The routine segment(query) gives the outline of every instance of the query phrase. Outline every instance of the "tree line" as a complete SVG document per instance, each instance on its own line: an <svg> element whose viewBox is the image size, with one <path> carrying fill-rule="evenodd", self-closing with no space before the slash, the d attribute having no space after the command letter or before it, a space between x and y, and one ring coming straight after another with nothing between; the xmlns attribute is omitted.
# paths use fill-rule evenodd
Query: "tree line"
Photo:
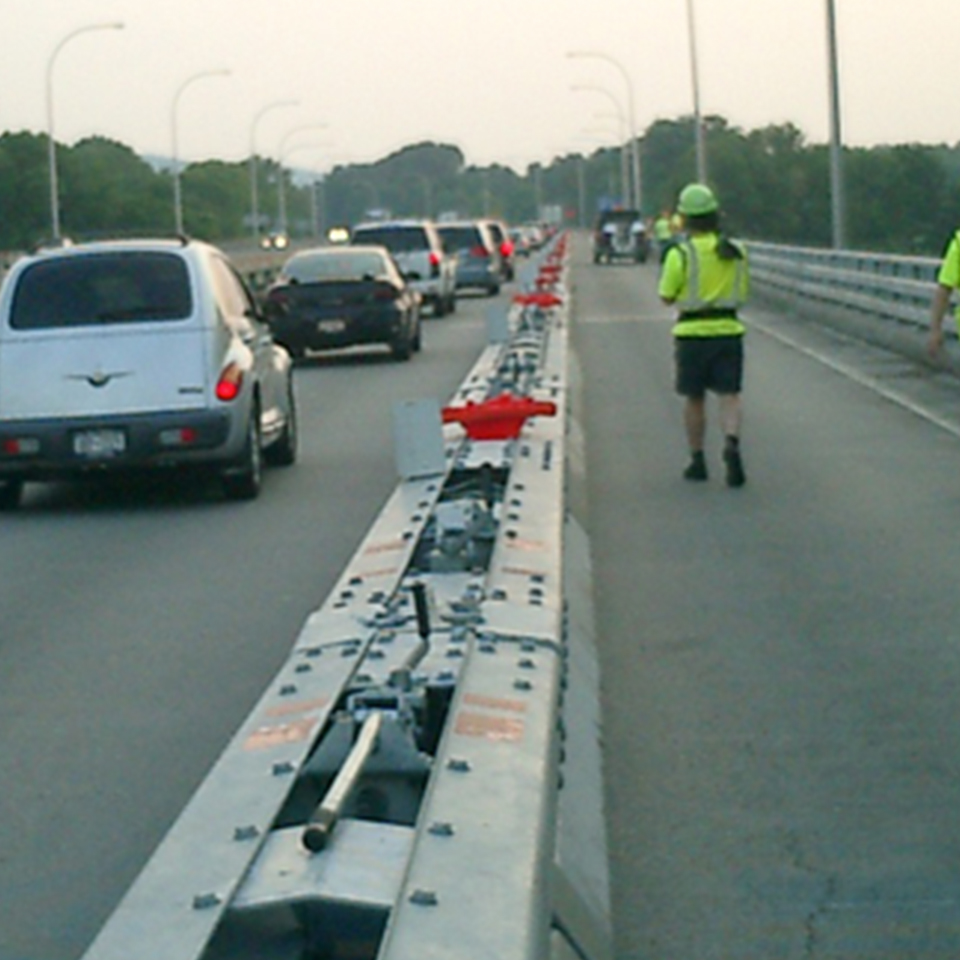
<svg viewBox="0 0 960 960"><path fill-rule="evenodd" d="M539 219L544 208L560 209L567 224L590 225L599 207L620 202L621 147L599 148L588 156L573 154L517 171L506 165L473 166L456 146L427 142L409 145L373 163L339 165L321 179L283 169L269 158L231 162L212 160L185 165L180 176L184 227L188 234L221 243L253 236L251 170L256 170L260 233L280 229L282 219L292 237L307 237L381 213L393 216L497 216L514 223ZM790 123L744 131L718 116L704 119L709 182L718 191L730 232L756 240L826 247L831 239L830 159L827 145L807 143L801 131ZM848 245L854 249L936 255L960 221L960 146L907 144L843 150ZM71 146L56 144L62 232L75 238L174 233L173 171L169 164L143 158L122 143L93 136ZM49 237L51 220L46 135L21 132L0 135L0 250L26 250ZM645 215L671 209L680 188L695 177L694 119L687 117L653 123L639 140Z"/></svg>

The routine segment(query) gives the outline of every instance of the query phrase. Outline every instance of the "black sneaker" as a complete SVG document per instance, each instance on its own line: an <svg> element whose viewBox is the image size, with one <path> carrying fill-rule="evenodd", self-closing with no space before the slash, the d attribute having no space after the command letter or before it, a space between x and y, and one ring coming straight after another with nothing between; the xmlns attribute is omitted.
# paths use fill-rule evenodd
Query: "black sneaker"
<svg viewBox="0 0 960 960"><path fill-rule="evenodd" d="M704 457L702 453L695 453L692 457L691 461L683 473L684 479L691 481L705 481L709 478Z"/></svg>
<svg viewBox="0 0 960 960"><path fill-rule="evenodd" d="M740 453L738 449L731 447L724 451L723 457L726 468L726 482L728 487L741 487L745 484L746 478Z"/></svg>

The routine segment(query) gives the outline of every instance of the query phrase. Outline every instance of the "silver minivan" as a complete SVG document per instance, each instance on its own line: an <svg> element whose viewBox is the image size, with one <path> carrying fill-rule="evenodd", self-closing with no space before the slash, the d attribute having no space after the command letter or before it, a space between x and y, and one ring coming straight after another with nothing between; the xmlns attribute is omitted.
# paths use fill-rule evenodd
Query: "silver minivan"
<svg viewBox="0 0 960 960"><path fill-rule="evenodd" d="M15 262L0 288L0 508L18 505L24 483L108 472L192 467L216 472L229 499L252 499L259 494L264 462L287 466L296 459L297 430L290 355L274 342L251 293L226 256L213 246L190 240L107 241L45 250Z"/></svg>
<svg viewBox="0 0 960 960"><path fill-rule="evenodd" d="M402 273L412 287L420 293L424 303L431 306L435 317L441 317L456 310L456 259L445 250L433 221L412 219L370 222L356 225L351 232L351 243L366 245L381 245L389 250Z"/></svg>

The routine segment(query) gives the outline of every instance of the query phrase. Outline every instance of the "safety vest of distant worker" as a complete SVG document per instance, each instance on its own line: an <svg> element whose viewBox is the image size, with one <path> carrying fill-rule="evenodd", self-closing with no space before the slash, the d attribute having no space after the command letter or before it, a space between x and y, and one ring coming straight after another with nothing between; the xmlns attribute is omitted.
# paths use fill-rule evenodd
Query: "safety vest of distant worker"
<svg viewBox="0 0 960 960"><path fill-rule="evenodd" d="M671 225L671 219L668 212L664 212L655 220L654 227L654 234L656 241L663 242L669 241L673 236L674 232Z"/></svg>
<svg viewBox="0 0 960 960"><path fill-rule="evenodd" d="M746 252L741 245L721 235L716 225L719 206L712 191L704 185L692 184L681 192L678 207L688 229L688 236L676 240L664 259L659 285L660 296L673 302L680 312L673 330L674 337L702 337L737 336L745 333L745 327L738 316L738 309L746 302L749 292L749 272Z"/></svg>
<svg viewBox="0 0 960 960"><path fill-rule="evenodd" d="M957 231L948 243L937 277L938 284L953 290L960 289L960 231ZM960 332L960 305L958 305L955 312L955 318Z"/></svg>

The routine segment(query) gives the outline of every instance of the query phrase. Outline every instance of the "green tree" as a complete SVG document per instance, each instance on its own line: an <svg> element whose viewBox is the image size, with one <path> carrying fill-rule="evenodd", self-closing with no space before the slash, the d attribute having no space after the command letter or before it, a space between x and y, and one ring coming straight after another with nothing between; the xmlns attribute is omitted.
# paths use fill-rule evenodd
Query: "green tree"
<svg viewBox="0 0 960 960"><path fill-rule="evenodd" d="M135 233L170 233L172 229L172 194L167 179L157 174L149 164L134 153L129 147L102 137L92 137L81 141L71 148L60 148L58 167L60 174L60 207L64 233L81 237Z"/></svg>
<svg viewBox="0 0 960 960"><path fill-rule="evenodd" d="M51 233L51 224L46 137L22 132L4 134L0 139L0 249L20 250L29 248Z"/></svg>

